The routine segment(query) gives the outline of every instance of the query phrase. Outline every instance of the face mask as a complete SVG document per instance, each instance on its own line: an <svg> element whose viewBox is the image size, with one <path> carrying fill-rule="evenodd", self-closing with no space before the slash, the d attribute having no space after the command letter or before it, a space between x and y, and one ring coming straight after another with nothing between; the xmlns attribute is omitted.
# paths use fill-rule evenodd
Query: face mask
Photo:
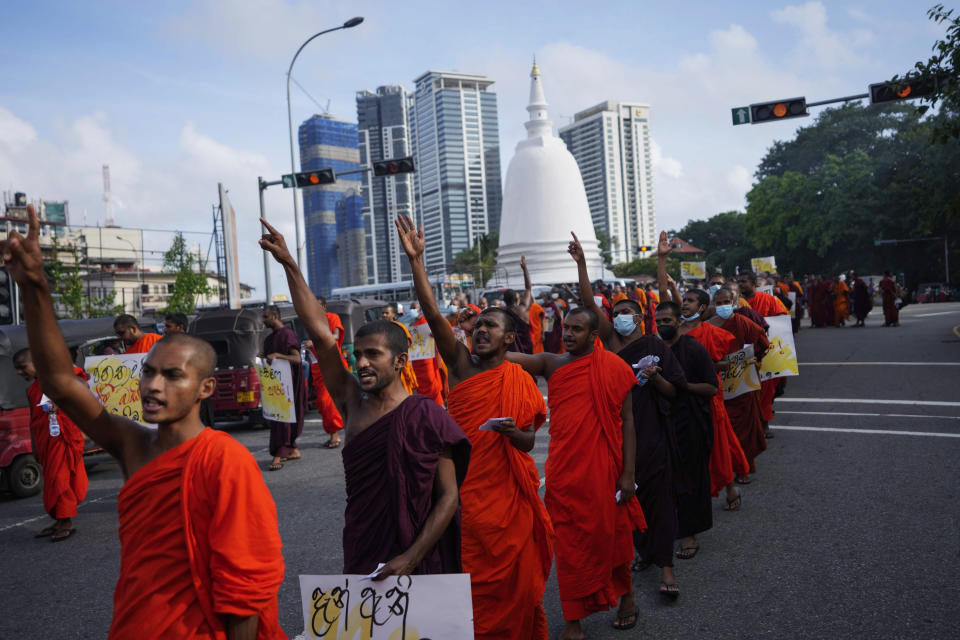
<svg viewBox="0 0 960 640"><path fill-rule="evenodd" d="M722 287L718 284L715 284L709 287L709 293L711 297L712 298L715 294Z"/></svg>
<svg viewBox="0 0 960 640"><path fill-rule="evenodd" d="M551 299L555 300L559 298L559 293L551 293Z"/></svg>
<svg viewBox="0 0 960 640"><path fill-rule="evenodd" d="M621 336L628 336L636 329L637 325L634 321L632 314L619 314L614 319L614 328Z"/></svg>
<svg viewBox="0 0 960 640"><path fill-rule="evenodd" d="M716 306L716 312L718 316L724 319L728 319L732 315L734 308L732 304L726 305L720 305Z"/></svg>
<svg viewBox="0 0 960 640"><path fill-rule="evenodd" d="M677 332L677 327L672 326L668 326L658 325L658 332L661 338L667 341L672 340L676 336Z"/></svg>
<svg viewBox="0 0 960 640"><path fill-rule="evenodd" d="M682 322L690 322L694 321L700 317L700 313L698 312L690 316L685 316L681 315L681 318Z"/></svg>

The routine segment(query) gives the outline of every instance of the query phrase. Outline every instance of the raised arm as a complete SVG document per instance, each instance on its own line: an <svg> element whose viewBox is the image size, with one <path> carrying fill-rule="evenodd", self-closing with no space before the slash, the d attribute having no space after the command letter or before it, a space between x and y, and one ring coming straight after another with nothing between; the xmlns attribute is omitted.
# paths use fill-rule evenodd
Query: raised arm
<svg viewBox="0 0 960 640"><path fill-rule="evenodd" d="M527 318L529 314L529 310L533 300L532 289L532 285L526 263L525 256L521 254L521 267L524 279L524 291L519 297L517 306L521 313L523 318Z"/></svg>
<svg viewBox="0 0 960 640"><path fill-rule="evenodd" d="M603 309L599 308L594 300L592 287L588 275L585 258L581 245L576 235L571 231L573 239L569 244L568 251L576 263L578 270L579 288L583 306L594 311L598 319L599 338L606 344L613 332L613 327Z"/></svg>
<svg viewBox="0 0 960 640"><path fill-rule="evenodd" d="M661 231L659 238L657 259L658 263L657 270L659 294L662 301L670 300L679 305L681 300L676 284L667 273L666 266L666 255L671 252L672 248L670 244L665 231Z"/></svg>
<svg viewBox="0 0 960 640"><path fill-rule="evenodd" d="M351 404L359 387L355 378L344 369L336 341L327 321L325 311L310 289L289 251L282 235L265 220L261 217L261 222L268 231L259 241L260 246L271 254L284 269L292 300L298 316L314 345L324 382L331 396L335 399L341 414Z"/></svg>
<svg viewBox="0 0 960 640"><path fill-rule="evenodd" d="M439 309L423 263L423 254L425 249L424 232L421 226L418 230L407 215L396 217L395 223L401 244L407 256L411 266L416 294L425 317L433 335L437 349L444 361L454 374L461 377L470 360L470 351L457 340L452 328Z"/></svg>
<svg viewBox="0 0 960 640"><path fill-rule="evenodd" d="M20 287L29 345L43 392L99 445L120 461L126 471L125 453L129 446L144 443L148 433L144 427L128 419L108 414L83 381L75 375L69 351L57 324L38 239L39 233L39 222L33 205L28 205L29 230L26 239L15 231L11 231L6 241L0 241L0 255L10 274Z"/></svg>

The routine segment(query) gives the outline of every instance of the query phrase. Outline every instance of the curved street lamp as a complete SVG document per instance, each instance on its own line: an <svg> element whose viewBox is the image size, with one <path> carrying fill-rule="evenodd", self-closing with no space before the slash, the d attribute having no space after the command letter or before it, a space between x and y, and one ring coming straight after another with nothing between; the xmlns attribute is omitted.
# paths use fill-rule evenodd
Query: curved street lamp
<svg viewBox="0 0 960 640"><path fill-rule="evenodd" d="M297 173L295 164L294 143L290 94L290 86L292 69L297 58L306 45L321 35L338 30L355 27L363 22L365 18L357 16L346 21L342 25L319 32L307 39L297 50L288 68L286 90L290 151L291 173ZM295 233L297 266L302 269L303 255L303 244L301 240L301 228L302 224L296 184L292 187L295 221Z"/></svg>

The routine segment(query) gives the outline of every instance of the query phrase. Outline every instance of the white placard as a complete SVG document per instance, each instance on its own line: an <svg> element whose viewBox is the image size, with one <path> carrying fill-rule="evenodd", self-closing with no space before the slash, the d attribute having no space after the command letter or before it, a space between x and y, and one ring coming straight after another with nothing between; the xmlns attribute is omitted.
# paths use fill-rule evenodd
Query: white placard
<svg viewBox="0 0 960 640"><path fill-rule="evenodd" d="M412 361L431 359L436 355L434 338L428 324L421 324L409 328L411 334L412 342L409 348L409 359Z"/></svg>
<svg viewBox="0 0 960 640"><path fill-rule="evenodd" d="M260 383L260 395L264 418L277 422L292 423L297 421L295 406L291 365L287 360L275 358L268 364L265 358L256 357L255 365Z"/></svg>
<svg viewBox="0 0 960 640"><path fill-rule="evenodd" d="M140 392L140 379L143 362L148 354L142 353L133 354L117 354L101 356L87 356L84 361L84 368L88 376L87 382L90 389L109 413L126 417L144 424Z"/></svg>
<svg viewBox="0 0 960 640"><path fill-rule="evenodd" d="M762 360L760 372L761 380L799 375L798 360L790 316L786 315L764 317L769 326L767 333L770 344L770 348Z"/></svg>
<svg viewBox="0 0 960 640"><path fill-rule="evenodd" d="M761 387L756 365L748 362L754 358L754 345L747 345L743 348L726 356L731 363L728 370L721 374L724 400L730 400L746 393L759 391Z"/></svg>
<svg viewBox="0 0 960 640"><path fill-rule="evenodd" d="M367 575L299 575L306 638L320 638L324 640L389 640L397 639L442 640L470 640L474 639L472 603L469 574L438 574L432 575L391 576L381 581L371 581Z"/></svg>

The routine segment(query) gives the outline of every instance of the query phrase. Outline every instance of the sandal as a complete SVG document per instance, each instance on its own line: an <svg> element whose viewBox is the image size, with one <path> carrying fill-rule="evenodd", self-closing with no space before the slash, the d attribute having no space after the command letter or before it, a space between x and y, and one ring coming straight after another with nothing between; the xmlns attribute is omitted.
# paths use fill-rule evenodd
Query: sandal
<svg viewBox="0 0 960 640"><path fill-rule="evenodd" d="M33 537L38 538L47 537L51 536L58 531L55 525L50 525L39 532Z"/></svg>
<svg viewBox="0 0 960 640"><path fill-rule="evenodd" d="M740 509L742 502L742 495L738 489L735 499L729 500L731 499L726 499L726 505L722 508L726 511L736 511Z"/></svg>
<svg viewBox="0 0 960 640"><path fill-rule="evenodd" d="M652 561L644 560L641 556L637 556L634 560L631 565L631 570L634 572L641 572L646 570L652 565Z"/></svg>
<svg viewBox="0 0 960 640"><path fill-rule="evenodd" d="M337 441L335 442L331 439L324 443L324 447L330 449L335 449L340 447L342 441Z"/></svg>
<svg viewBox="0 0 960 640"><path fill-rule="evenodd" d="M268 470L271 471L276 471L282 469L284 465L283 462L275 462L277 463L272 463L268 466Z"/></svg>
<svg viewBox="0 0 960 640"><path fill-rule="evenodd" d="M679 597L680 593L679 586L675 583L670 584L663 582L661 582L659 590L660 595L667 597L671 599L675 600Z"/></svg>
<svg viewBox="0 0 960 640"><path fill-rule="evenodd" d="M74 535L77 531L76 527L72 527L69 529L61 529L57 531L51 535L51 542L58 542L63 541Z"/></svg>
<svg viewBox="0 0 960 640"><path fill-rule="evenodd" d="M635 627L638 619L639 609L635 608L633 612L625 615L622 615L618 613L616 619L612 625L615 630L629 630ZM628 623L624 621L633 618L632 622Z"/></svg>
<svg viewBox="0 0 960 640"><path fill-rule="evenodd" d="M677 558L686 560L694 558L697 554L700 548L699 544L693 546L682 546L674 553Z"/></svg>

